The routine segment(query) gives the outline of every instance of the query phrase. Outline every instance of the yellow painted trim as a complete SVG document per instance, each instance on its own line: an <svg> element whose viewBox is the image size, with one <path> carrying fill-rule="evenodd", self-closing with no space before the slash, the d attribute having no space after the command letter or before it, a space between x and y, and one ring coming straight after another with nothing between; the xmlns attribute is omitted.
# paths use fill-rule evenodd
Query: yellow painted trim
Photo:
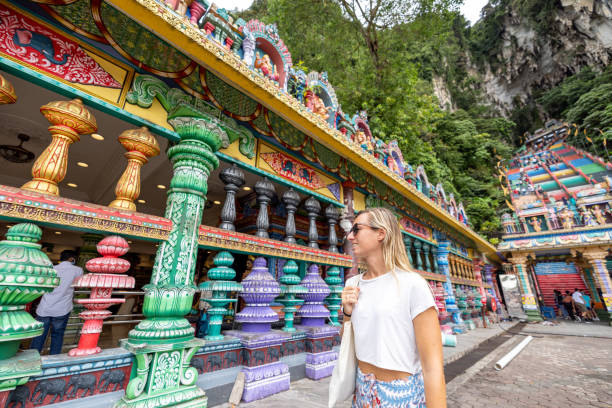
<svg viewBox="0 0 612 408"><path fill-rule="evenodd" d="M499 260L495 247L478 234L462 224L400 177L373 158L367 157L356 143L350 141L338 131L332 130L320 116L314 114L298 101L278 88L276 84L248 68L241 59L213 41L209 40L203 32L180 16L155 0L106 0L111 5L145 27L155 27L153 32L158 36L241 92L256 100L301 131L357 165L454 229L473 240L478 250L488 255L495 260Z"/></svg>

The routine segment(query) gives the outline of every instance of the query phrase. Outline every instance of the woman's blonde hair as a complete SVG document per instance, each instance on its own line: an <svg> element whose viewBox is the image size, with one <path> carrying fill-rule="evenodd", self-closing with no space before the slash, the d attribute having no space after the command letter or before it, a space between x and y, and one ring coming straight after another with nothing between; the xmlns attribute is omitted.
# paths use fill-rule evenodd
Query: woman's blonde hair
<svg viewBox="0 0 612 408"><path fill-rule="evenodd" d="M382 242L382 248L384 264L387 270L394 272L396 268L406 271L413 271L407 255L400 228L399 222L394 214L390 210L380 207L363 210L356 215L367 214L368 218L368 223L370 227L386 231L385 237Z"/></svg>

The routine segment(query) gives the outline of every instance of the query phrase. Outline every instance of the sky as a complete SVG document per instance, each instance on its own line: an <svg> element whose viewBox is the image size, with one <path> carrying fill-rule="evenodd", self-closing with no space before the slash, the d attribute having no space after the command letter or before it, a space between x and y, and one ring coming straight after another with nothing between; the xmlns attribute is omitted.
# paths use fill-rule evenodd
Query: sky
<svg viewBox="0 0 612 408"><path fill-rule="evenodd" d="M480 12L483 7L487 4L488 0L464 0L464 4L461 6L460 11L472 25L480 18Z"/></svg>
<svg viewBox="0 0 612 408"><path fill-rule="evenodd" d="M487 2L487 0L464 0L464 3L460 9L462 14L470 21L472 25L479 19L481 10ZM252 4L253 0L212 0L221 8L225 8L229 10L239 9L240 10L247 8Z"/></svg>

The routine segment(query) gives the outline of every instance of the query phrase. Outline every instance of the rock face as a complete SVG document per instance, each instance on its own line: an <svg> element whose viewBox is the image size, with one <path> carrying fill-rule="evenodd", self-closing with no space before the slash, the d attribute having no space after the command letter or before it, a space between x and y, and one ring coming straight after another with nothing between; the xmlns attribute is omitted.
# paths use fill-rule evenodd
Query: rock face
<svg viewBox="0 0 612 408"><path fill-rule="evenodd" d="M472 67L471 73L480 77L483 90L492 104L497 106L502 113L507 113L512 109L515 98L523 102L531 98L533 88L548 89L587 65L597 71L608 65L612 59L612 0L560 0L558 9L553 13L552 26L546 27L537 27L534 22L521 15L516 5L510 6L503 20L501 31L502 44L499 52L483 67Z"/></svg>

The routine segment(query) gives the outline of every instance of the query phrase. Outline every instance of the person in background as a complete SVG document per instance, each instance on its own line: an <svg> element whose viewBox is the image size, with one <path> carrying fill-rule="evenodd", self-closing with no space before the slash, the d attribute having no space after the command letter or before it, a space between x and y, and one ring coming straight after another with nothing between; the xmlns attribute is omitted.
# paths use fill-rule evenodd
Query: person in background
<svg viewBox="0 0 612 408"><path fill-rule="evenodd" d="M582 294L585 302L586 312L586 317L592 321L599 321L599 319L592 306L591 299L590 295L589 295L588 291L586 291Z"/></svg>
<svg viewBox="0 0 612 408"><path fill-rule="evenodd" d="M583 295L579 290L578 288L575 288L571 298L573 298L576 311L576 314L580 316L582 318L586 320L587 319L586 314L587 311L584 300Z"/></svg>
<svg viewBox="0 0 612 408"><path fill-rule="evenodd" d="M555 301L558 309L561 314L561 316L565 319L569 319L569 314L565 307L563 303L563 297L562 293L558 290L554 290Z"/></svg>
<svg viewBox="0 0 612 408"><path fill-rule="evenodd" d="M75 279L83 275L83 269L75 265L77 258L77 252L70 250L65 250L60 255L60 263L54 267L57 274L60 279L60 284L53 291L42 296L40 303L37 308L35 318L44 324L42 335L34 338L31 344L31 349L35 349L41 352L49 330L51 331L51 338L50 355L60 354L62 349L64 333L67 325L69 316L73 308L73 299L74 291L71 285Z"/></svg>
<svg viewBox="0 0 612 408"><path fill-rule="evenodd" d="M562 303L565 308L569 314L572 320L575 320L580 321L579 317L575 315L575 310L574 301L572 295L571 295L569 290L566 290L565 294L562 300Z"/></svg>

